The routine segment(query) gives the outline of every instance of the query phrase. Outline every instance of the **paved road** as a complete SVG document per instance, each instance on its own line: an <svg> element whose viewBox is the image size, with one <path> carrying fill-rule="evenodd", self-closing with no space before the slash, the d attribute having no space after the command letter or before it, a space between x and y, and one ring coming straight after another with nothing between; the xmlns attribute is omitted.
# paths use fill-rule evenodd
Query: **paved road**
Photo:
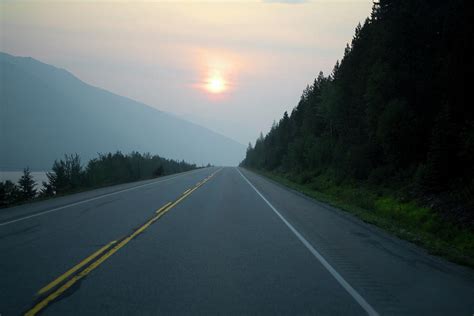
<svg viewBox="0 0 474 316"><path fill-rule="evenodd" d="M474 311L474 275L472 271L430 256L414 246L387 235L345 213L305 197L246 170L235 168L208 168L155 180L117 186L0 211L0 312L1 316L40 312L46 315L145 314L229 314L408 315L472 315Z"/></svg>

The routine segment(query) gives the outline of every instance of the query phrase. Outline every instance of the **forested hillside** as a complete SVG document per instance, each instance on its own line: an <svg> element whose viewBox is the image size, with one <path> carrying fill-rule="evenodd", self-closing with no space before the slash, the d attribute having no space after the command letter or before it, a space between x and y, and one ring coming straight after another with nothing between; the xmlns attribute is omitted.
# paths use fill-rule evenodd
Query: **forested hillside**
<svg viewBox="0 0 474 316"><path fill-rule="evenodd" d="M312 85L305 89L299 102L289 116L285 111L282 119L274 125L266 136L261 135L253 146L249 144L243 166L279 174L297 183L307 185L316 190L322 190L335 185L383 189L394 194L400 199L411 199L438 211L464 225L472 226L474 215L474 112L468 95L470 88L468 77L473 74L473 12L470 1L403 1L381 0L374 4L371 16L363 24L357 26L352 42L345 47L344 58L335 65L332 73L326 77L321 72Z"/></svg>

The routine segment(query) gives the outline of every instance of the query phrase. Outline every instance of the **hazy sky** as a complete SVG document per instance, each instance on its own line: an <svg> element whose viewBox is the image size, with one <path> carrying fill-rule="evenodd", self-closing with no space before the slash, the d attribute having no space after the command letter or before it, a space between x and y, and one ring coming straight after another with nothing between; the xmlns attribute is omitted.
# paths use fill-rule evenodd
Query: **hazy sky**
<svg viewBox="0 0 474 316"><path fill-rule="evenodd" d="M256 139L260 131L267 132L274 120L278 120L285 110L289 111L296 105L305 86L313 81L320 70L329 73L336 61L341 58L346 44L351 41L356 24L364 21L371 11L372 0L334 1L225 1L99 2L95 1L79 2L41 1L26 2L6 1L0 3L0 50L14 55L29 56L68 70L85 82L131 98L198 123L245 144Z"/></svg>

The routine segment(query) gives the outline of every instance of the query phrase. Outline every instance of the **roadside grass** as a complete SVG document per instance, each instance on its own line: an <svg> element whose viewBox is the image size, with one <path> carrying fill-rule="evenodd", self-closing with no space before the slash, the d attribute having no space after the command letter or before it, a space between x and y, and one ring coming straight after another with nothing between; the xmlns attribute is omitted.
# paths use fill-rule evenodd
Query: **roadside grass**
<svg viewBox="0 0 474 316"><path fill-rule="evenodd" d="M251 169L251 170L315 199L351 213L368 223L375 225L402 239L407 240L424 248L431 254L443 257L453 262L474 268L474 231L459 227L453 223L447 221L434 211L420 205L415 201L406 201L396 197L394 193L387 189L372 188L368 186L352 184L337 184L324 174L312 178L309 182L302 184L294 176L278 174L259 170Z"/></svg>

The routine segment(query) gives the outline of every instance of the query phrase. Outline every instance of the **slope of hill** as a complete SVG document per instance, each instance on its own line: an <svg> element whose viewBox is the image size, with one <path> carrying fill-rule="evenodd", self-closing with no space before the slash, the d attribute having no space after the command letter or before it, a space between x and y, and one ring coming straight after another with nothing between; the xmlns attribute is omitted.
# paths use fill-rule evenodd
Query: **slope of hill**
<svg viewBox="0 0 474 316"><path fill-rule="evenodd" d="M363 24L357 27L351 44L346 47L344 57L329 76L319 75L311 86L305 89L296 107L289 113L285 113L266 136L261 135L248 150L242 165L268 173L295 188L354 212L368 221L377 223L403 237L424 245L433 251L474 266L474 116L470 96L469 78L474 71L474 27L471 3L465 0L439 1L407 1L382 0L374 2L372 14Z"/></svg>
<svg viewBox="0 0 474 316"><path fill-rule="evenodd" d="M467 209L465 214L474 224L474 163L474 115L469 100L469 75L473 70L474 26L465 0L432 3L428 1L402 2L384 0L375 3L371 18L357 28L351 44L347 46L342 61L335 66L332 74L326 77L321 73L310 87L305 90L298 104L290 114L286 113L267 135L258 139L254 147L249 147L243 164L254 168L300 175L303 182L311 182L323 174L338 182L345 180L366 181L375 185L385 185L399 189L405 187L411 193L438 197L444 194L456 204L464 204Z"/></svg>
<svg viewBox="0 0 474 316"><path fill-rule="evenodd" d="M61 158L65 153L78 153L84 161L96 156L98 152L131 151L149 152L173 159L181 159L197 164L236 165L243 156L245 148L239 143L207 129L135 101L86 84L67 71L40 62L31 58L17 57L0 52L0 170L17 170L27 166L34 170L49 169L55 159Z"/></svg>

